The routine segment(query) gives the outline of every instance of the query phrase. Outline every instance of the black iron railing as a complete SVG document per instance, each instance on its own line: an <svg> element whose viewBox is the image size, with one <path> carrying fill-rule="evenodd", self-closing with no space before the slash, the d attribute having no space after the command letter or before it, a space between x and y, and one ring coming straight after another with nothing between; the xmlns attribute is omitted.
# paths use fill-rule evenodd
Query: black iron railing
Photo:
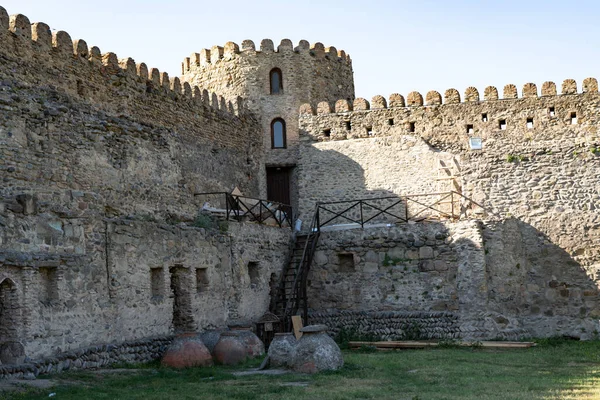
<svg viewBox="0 0 600 400"><path fill-rule="evenodd" d="M321 202L317 203L315 212L316 226L310 228L319 230L324 227L333 225L348 224L359 225L363 228L366 224L387 223L399 223L412 221L417 222L429 219L448 219L455 220L469 215L474 212L485 212L484 207L456 191L449 192L389 197L330 202Z"/></svg>
<svg viewBox="0 0 600 400"><path fill-rule="evenodd" d="M195 193L194 196L202 196L204 201L201 211L221 216L227 220L258 222L259 224L274 225L293 228L293 208L289 205L267 200L232 194L225 192L205 192L203 193Z"/></svg>

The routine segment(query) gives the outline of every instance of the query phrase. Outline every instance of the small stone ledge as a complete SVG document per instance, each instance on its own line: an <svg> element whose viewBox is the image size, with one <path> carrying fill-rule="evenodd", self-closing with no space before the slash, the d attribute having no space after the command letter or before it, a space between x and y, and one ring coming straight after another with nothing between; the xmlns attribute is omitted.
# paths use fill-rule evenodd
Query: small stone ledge
<svg viewBox="0 0 600 400"><path fill-rule="evenodd" d="M61 263L70 264L77 260L81 259L84 256L78 255L66 254L58 253L54 254L46 253L34 253L10 251L0 251L0 264L15 265L22 267L55 267L61 265Z"/></svg>
<svg viewBox="0 0 600 400"><path fill-rule="evenodd" d="M173 339L173 336L163 336L165 337L150 338L116 344L100 345L78 350L67 352L40 360L17 365L0 365L0 379L32 379L41 374L58 373L63 371L105 368L118 363L140 363L149 362L160 358Z"/></svg>

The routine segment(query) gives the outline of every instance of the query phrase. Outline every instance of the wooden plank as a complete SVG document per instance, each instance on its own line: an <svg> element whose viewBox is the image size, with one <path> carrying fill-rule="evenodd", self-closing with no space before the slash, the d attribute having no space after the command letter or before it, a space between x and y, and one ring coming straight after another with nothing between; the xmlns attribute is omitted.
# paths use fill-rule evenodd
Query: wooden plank
<svg viewBox="0 0 600 400"><path fill-rule="evenodd" d="M536 342L507 342L487 341L483 341L485 342L475 343L475 345L480 345L481 347L498 348L528 348L536 346Z"/></svg>
<svg viewBox="0 0 600 400"><path fill-rule="evenodd" d="M301 316L292 316L291 318L292 320L293 328L296 339L299 340L302 336L302 332L299 330L303 328L303 324Z"/></svg>
<svg viewBox="0 0 600 400"><path fill-rule="evenodd" d="M356 349L363 347L374 347L378 349L410 349L432 347L439 347L439 342L433 341L394 341L374 342L352 341L349 344L349 348ZM530 348L537 344L533 342L511 342L489 341L476 342L466 341L464 342L456 342L456 346L471 347L500 348L510 349L515 348Z"/></svg>
<svg viewBox="0 0 600 400"><path fill-rule="evenodd" d="M396 341L374 342L354 342L353 341L349 342L349 347L357 347L357 348L365 346L367 347L386 348L392 348L390 349L399 348L417 348L434 347L438 346L438 342L412 341Z"/></svg>

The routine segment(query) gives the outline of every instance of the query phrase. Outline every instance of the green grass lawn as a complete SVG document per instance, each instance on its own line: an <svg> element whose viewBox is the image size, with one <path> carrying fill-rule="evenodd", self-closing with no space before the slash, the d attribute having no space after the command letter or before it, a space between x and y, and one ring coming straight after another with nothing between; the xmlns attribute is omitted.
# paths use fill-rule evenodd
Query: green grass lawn
<svg viewBox="0 0 600 400"><path fill-rule="evenodd" d="M256 366L257 361L240 368L218 367L177 371L161 367L157 364L143 366L137 369L115 373L83 372L58 375L48 377L57 381L57 387L35 392L3 394L8 399L48 399L49 393L55 393L52 399L230 399L476 399L600 399L600 342L555 342L549 341L529 349L496 350L461 348L441 348L387 352L344 352L346 366L340 371L313 375L289 374L278 376L254 376L234 377L231 372Z"/></svg>

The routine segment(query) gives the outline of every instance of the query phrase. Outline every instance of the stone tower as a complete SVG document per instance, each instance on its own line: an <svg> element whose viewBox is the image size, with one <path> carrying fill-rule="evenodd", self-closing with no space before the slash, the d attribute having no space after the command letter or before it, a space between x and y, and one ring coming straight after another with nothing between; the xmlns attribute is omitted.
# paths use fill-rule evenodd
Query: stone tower
<svg viewBox="0 0 600 400"><path fill-rule="evenodd" d="M297 157L299 107L305 103L315 105L323 100L332 104L339 99L354 100L354 85L351 58L344 52L332 47L325 48L321 43L310 44L303 39L295 48L290 40L284 38L276 50L271 39L263 39L258 51L251 40L245 40L241 47L230 41L223 47L217 46L203 50L185 59L182 68L182 80L220 94L227 100L234 102L241 97L251 111L256 114L262 126L266 156L264 175L261 179L261 194L272 200L297 205L295 169Z"/></svg>

